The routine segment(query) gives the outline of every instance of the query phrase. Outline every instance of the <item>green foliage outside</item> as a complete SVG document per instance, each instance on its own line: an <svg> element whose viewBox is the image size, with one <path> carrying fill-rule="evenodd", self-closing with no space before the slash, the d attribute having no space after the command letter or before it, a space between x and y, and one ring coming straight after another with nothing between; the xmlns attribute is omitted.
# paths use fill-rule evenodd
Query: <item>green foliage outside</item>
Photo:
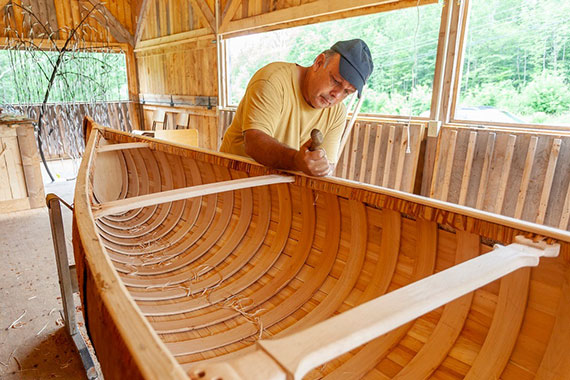
<svg viewBox="0 0 570 380"><path fill-rule="evenodd" d="M56 76L48 101L49 103L62 102L80 102L113 101L128 99L128 91L125 58L124 54L115 53L67 52ZM58 55L57 52L0 50L0 103L9 104L18 104L39 103L43 102L48 82Z"/></svg>
<svg viewBox="0 0 570 380"><path fill-rule="evenodd" d="M459 105L487 105L506 110L520 116L530 123L570 124L570 4L567 0L472 0L468 31L466 39L460 97Z"/></svg>
<svg viewBox="0 0 570 380"><path fill-rule="evenodd" d="M570 124L570 0L471 0L470 16L466 35L458 107L489 106L508 111L530 123ZM238 103L251 76L265 64L275 61L295 62L302 65L310 65L317 54L341 39L362 38L370 47L375 64L361 112L369 113L425 116L430 107L441 12L444 1L436 4L393 11L243 37L228 40L231 76L231 104Z"/></svg>

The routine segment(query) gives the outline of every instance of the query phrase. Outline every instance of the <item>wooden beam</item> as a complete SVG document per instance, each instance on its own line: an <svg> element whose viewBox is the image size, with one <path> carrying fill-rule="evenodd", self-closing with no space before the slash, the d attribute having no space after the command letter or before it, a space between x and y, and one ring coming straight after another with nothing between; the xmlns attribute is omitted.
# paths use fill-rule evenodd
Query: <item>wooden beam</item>
<svg viewBox="0 0 570 380"><path fill-rule="evenodd" d="M295 176L273 175L267 175L263 176L251 177L233 180L212 183L171 190L155 193L119 200L109 202L94 206L93 211L94 218L100 218L104 216L121 213L138 208L206 195L241 189L280 183L290 183L295 181Z"/></svg>
<svg viewBox="0 0 570 380"><path fill-rule="evenodd" d="M209 28L200 28L202 29L193 30L162 37L147 40L138 42L134 50L136 54L137 53L147 50L166 47L174 45L178 45L187 42L189 42L204 38L214 38L214 34L212 32Z"/></svg>
<svg viewBox="0 0 570 380"><path fill-rule="evenodd" d="M97 0L81 0L90 3L93 7L97 7L97 11L92 13L93 17L97 20L100 25L107 28L113 37L119 42L126 43L134 47L134 37L125 27L108 9L101 1Z"/></svg>
<svg viewBox="0 0 570 380"><path fill-rule="evenodd" d="M541 257L557 257L560 250L560 244L535 243L521 236L516 236L515 243L505 246L496 245L493 251L472 259L393 291L305 329L278 339L266 340L259 340L255 351L223 362L198 365L191 369L191 373L205 373L206 378L229 377L230 372L235 378L260 379L300 379L310 370L401 326L433 310L521 268L537 266ZM249 370L254 362L256 371Z"/></svg>
<svg viewBox="0 0 570 380"><path fill-rule="evenodd" d="M297 6L279 10L230 22L228 27L223 31L226 33L233 33L265 27L272 25L285 23L289 24L303 20L326 16L342 12L351 11L374 6L390 4L396 4L398 0L357 0L353 1L337 0L318 0L313 2ZM432 3L434 1L420 1L421 5ZM415 6L418 1L414 1Z"/></svg>
<svg viewBox="0 0 570 380"><path fill-rule="evenodd" d="M40 38L36 38L32 40L25 40L22 48L27 48L33 45L35 47L40 50L49 51L53 51L57 48L61 49L65 44L66 40L57 39L53 40L46 39ZM128 44L124 43L116 42L115 43L111 42L98 42L86 41L81 44L86 48L111 48L117 52L126 51ZM6 43L5 39L0 40L0 49L5 49L10 47Z"/></svg>
<svg viewBox="0 0 570 380"><path fill-rule="evenodd" d="M216 29L216 24L214 15L212 11L208 5L205 0L191 0L194 8L198 9L199 13L206 22L207 25L213 33L216 33L217 27Z"/></svg>
<svg viewBox="0 0 570 380"><path fill-rule="evenodd" d="M141 39L144 28L149 11L150 7L148 5L150 2L150 0L142 0L142 1L136 22L136 29L134 39L135 46L138 46L138 44Z"/></svg>
<svg viewBox="0 0 570 380"><path fill-rule="evenodd" d="M219 33L223 33L228 26L231 20L235 15L238 9L242 2L241 0L230 0L226 5L226 6L222 14L222 20L218 29Z"/></svg>

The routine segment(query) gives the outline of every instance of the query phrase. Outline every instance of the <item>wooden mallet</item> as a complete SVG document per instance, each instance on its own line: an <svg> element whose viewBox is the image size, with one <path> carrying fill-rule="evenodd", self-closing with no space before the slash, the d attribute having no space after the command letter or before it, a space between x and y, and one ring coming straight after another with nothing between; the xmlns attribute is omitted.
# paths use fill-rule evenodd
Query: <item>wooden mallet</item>
<svg viewBox="0 0 570 380"><path fill-rule="evenodd" d="M310 151L314 151L320 148L323 142L324 138L320 130L314 128L311 132L311 140L312 140L311 144L309 148Z"/></svg>

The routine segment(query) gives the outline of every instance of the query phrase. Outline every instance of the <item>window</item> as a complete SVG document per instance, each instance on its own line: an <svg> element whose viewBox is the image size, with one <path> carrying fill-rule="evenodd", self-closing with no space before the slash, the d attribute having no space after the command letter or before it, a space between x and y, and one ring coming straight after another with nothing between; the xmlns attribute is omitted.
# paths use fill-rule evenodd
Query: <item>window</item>
<svg viewBox="0 0 570 380"><path fill-rule="evenodd" d="M121 53L93 52L70 52L65 54L54 79L48 102L82 102L127 100L128 96L125 55ZM44 98L53 69L58 57L57 52L37 51L0 50L0 102L7 104L42 103Z"/></svg>
<svg viewBox="0 0 570 380"><path fill-rule="evenodd" d="M530 123L556 125L570 125L570 24L567 19L570 12L570 3L566 0L533 0L529 1L511 0L471 0L468 27L465 38L465 47L459 98L454 119L516 123Z"/></svg>
<svg viewBox="0 0 570 380"><path fill-rule="evenodd" d="M410 115L410 106L413 115L419 115L430 108L442 3L422 6L304 26L247 36L232 38L226 41L229 60L229 103L236 106L244 94L248 81L257 70L270 62L277 61L295 62L301 65L308 66L318 54L339 40L358 38L365 40L370 47L375 67L372 75L368 82L369 86L360 112L396 115Z"/></svg>

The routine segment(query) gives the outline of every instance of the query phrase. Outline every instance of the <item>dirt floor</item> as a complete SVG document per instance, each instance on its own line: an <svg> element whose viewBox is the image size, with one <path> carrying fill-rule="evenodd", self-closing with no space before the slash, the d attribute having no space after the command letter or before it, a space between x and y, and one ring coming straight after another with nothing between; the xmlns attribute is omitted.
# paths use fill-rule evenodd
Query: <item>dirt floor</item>
<svg viewBox="0 0 570 380"><path fill-rule="evenodd" d="M0 215L0 300L0 379L86 379L85 371L78 353L63 323L63 309L47 208L42 208ZM61 161L52 165L54 174L58 177L56 182L46 184L46 193L56 193L71 204L73 196L74 180L67 180L76 163L64 165ZM62 206L69 256L73 259L71 244L71 212ZM81 318L79 300L76 296L76 317Z"/></svg>

